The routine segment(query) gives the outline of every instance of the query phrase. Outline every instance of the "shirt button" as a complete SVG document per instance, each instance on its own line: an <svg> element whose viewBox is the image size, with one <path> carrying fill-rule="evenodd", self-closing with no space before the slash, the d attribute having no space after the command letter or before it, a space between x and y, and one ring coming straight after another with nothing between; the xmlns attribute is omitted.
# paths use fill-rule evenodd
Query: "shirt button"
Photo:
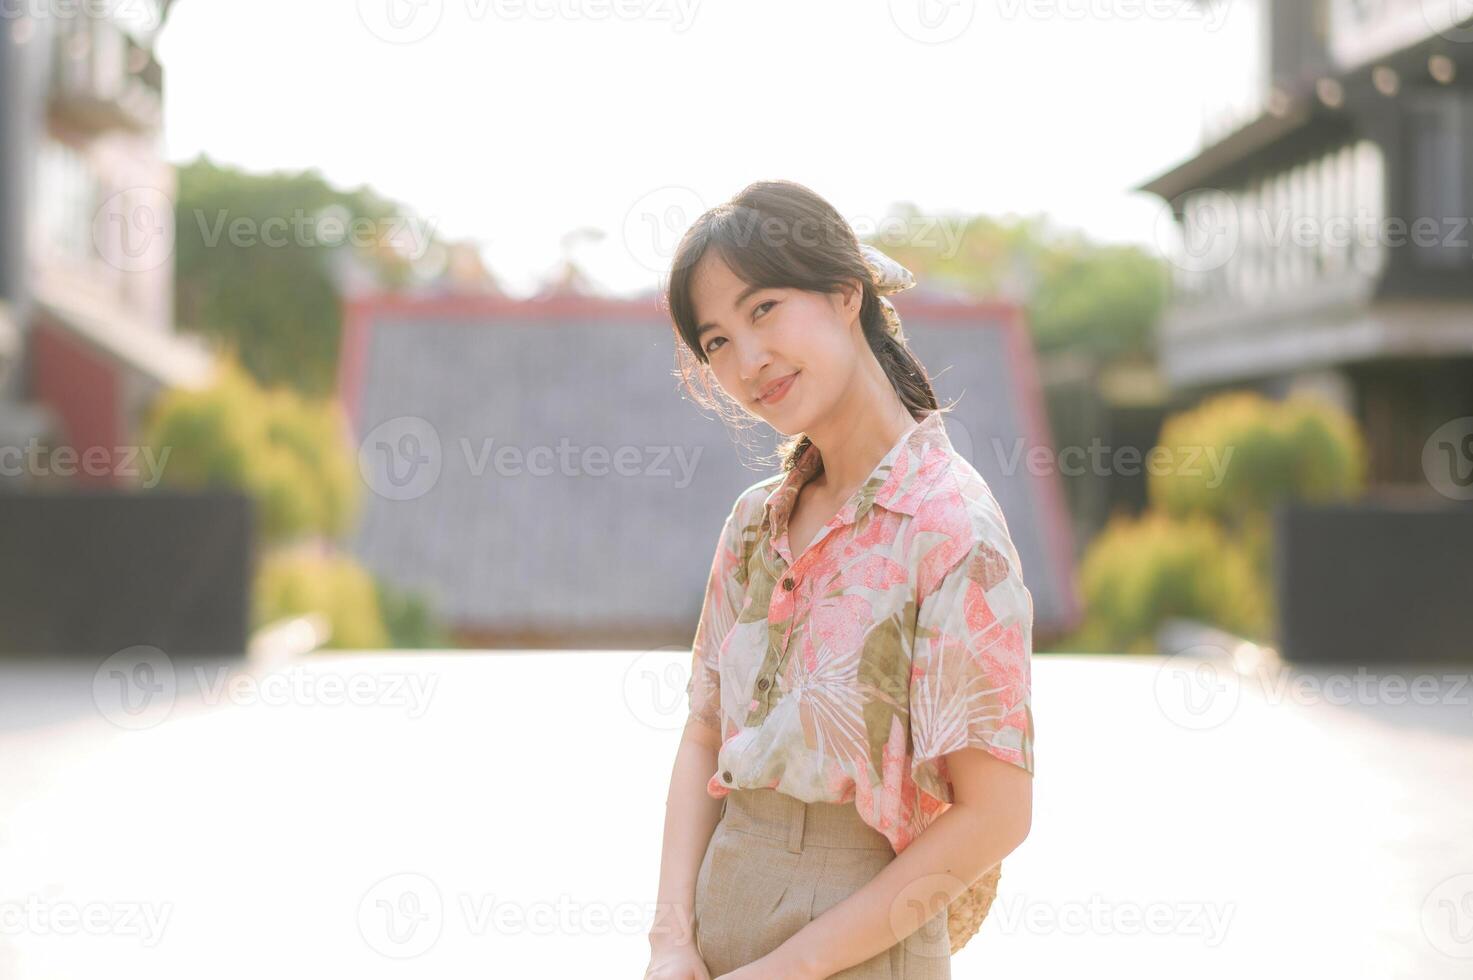
<svg viewBox="0 0 1473 980"><path fill-rule="evenodd" d="M729 783L732 781L732 777L730 771L723 771L722 776L723 781Z"/></svg>
<svg viewBox="0 0 1473 980"><path fill-rule="evenodd" d="M782 586L785 591L791 591L795 586L794 578L788 577L782 581Z"/></svg>
<svg viewBox="0 0 1473 980"><path fill-rule="evenodd" d="M757 686L759 690L765 691L770 686L770 682L768 678L764 677L759 680Z"/></svg>

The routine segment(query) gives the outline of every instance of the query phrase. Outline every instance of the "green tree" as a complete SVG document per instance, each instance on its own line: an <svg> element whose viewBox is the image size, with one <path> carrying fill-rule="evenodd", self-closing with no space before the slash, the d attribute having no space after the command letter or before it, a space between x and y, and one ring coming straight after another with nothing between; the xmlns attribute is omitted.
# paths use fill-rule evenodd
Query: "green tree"
<svg viewBox="0 0 1473 980"><path fill-rule="evenodd" d="M1137 246L1100 244L1077 232L1058 229L1044 215L1001 220L987 216L923 216L913 205L903 205L882 224L883 233L868 239L911 269L921 283L980 299L1009 298L1023 303L1037 348L1042 352L1068 348L1105 356L1146 353L1151 349L1154 326L1169 297L1169 275L1162 261Z"/></svg>
<svg viewBox="0 0 1473 980"><path fill-rule="evenodd" d="M203 155L179 168L176 213L176 315L182 328L218 338L256 379L266 385L287 385L314 396L334 391L341 325L340 270L354 263L387 288L402 285L413 277L416 254L428 255L438 244L425 225L365 187L345 192L333 188L316 172L254 174L217 165ZM393 244L396 230L422 238L408 251Z"/></svg>

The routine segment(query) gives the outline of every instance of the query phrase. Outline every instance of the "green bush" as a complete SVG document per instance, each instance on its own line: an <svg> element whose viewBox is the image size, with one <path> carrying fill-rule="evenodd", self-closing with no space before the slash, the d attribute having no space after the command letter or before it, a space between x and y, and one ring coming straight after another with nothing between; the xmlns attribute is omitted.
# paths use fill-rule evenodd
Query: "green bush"
<svg viewBox="0 0 1473 980"><path fill-rule="evenodd" d="M334 400L308 400L287 389L263 390L233 361L225 359L218 382L204 391L171 390L156 400L145 427L145 440L160 454L167 452L160 485L181 489L230 488L244 491L257 501L263 539L268 542L286 541L313 534L336 536L347 530L355 515L360 493L346 419Z"/></svg>
<svg viewBox="0 0 1473 980"><path fill-rule="evenodd" d="M1352 498L1364 488L1367 450L1352 417L1317 395L1297 395L1278 402L1252 392L1232 392L1214 397L1165 421L1148 473L1150 507L1141 519L1114 518L1091 544L1081 565L1081 581L1087 607L1085 623L1070 642L1075 649L1150 652L1156 630L1168 618L1194 618L1249 637L1266 638L1273 617L1271 585L1271 516L1274 505L1289 501L1321 503Z"/></svg>
<svg viewBox="0 0 1473 980"><path fill-rule="evenodd" d="M1151 511L1137 519L1115 516L1092 543L1081 565L1081 583L1087 608L1085 623L1066 647L1083 651L1152 652L1156 628L1166 619L1180 617L1202 620L1248 636L1262 636L1269 621L1269 599L1264 579L1258 574L1249 555L1214 522L1199 515L1177 518Z"/></svg>
<svg viewBox="0 0 1473 980"><path fill-rule="evenodd" d="M258 629L277 620L312 613L324 614L332 630L326 646L332 649L445 646L423 597L390 589L349 557L330 553L324 541L345 534L354 518L361 490L346 420L336 401L308 399L287 388L263 390L233 358L225 357L217 383L201 391L171 390L156 401L145 426L145 437L165 461L160 485L181 489L231 488L246 493L255 501L263 556L253 587L252 627Z"/></svg>
<svg viewBox="0 0 1473 980"><path fill-rule="evenodd" d="M256 400L252 385L224 361L218 383L206 391L172 389L159 396L144 427L144 439L160 454L164 465L160 484L186 489L210 487L250 488L253 477L248 449L258 441L259 416L253 412Z"/></svg>
<svg viewBox="0 0 1473 980"><path fill-rule="evenodd" d="M351 525L360 487L355 460L351 450L348 425L339 405L335 400L308 400L287 389L275 389L264 394L268 409L265 416L266 435L270 445L282 458L282 470L292 469L311 478L307 484L296 488L306 502L307 516L300 525L334 537L345 533Z"/></svg>
<svg viewBox="0 0 1473 980"><path fill-rule="evenodd" d="M1170 417L1163 426L1158 447L1169 465L1153 470L1148 477L1150 504L1174 516L1204 515L1232 527L1266 519L1275 504L1289 500L1320 503L1352 498L1364 488L1367 452L1353 419L1335 406L1315 395L1299 395L1277 402L1251 392L1233 392L1212 398L1191 410ZM1215 468L1211 462L1214 457L1222 463Z"/></svg>
<svg viewBox="0 0 1473 980"><path fill-rule="evenodd" d="M377 582L379 602L392 646L397 649L447 648L453 646L440 628L427 597L418 592L397 589L381 579Z"/></svg>
<svg viewBox="0 0 1473 980"><path fill-rule="evenodd" d="M314 554L300 551L280 551L265 556L257 575L253 603L253 625L257 629L276 620L311 613L322 613L331 625L331 635L325 646L330 649L381 649L393 646L379 601L376 583L368 571L347 556Z"/></svg>

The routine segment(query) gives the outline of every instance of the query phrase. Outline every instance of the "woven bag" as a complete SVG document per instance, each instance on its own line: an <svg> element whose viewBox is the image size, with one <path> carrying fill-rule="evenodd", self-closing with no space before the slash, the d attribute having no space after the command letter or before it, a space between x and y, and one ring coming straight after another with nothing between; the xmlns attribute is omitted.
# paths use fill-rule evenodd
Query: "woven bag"
<svg viewBox="0 0 1473 980"><path fill-rule="evenodd" d="M953 955L964 947L967 942L979 929L996 896L1001 870L1000 862L987 871L966 891L956 897L947 907L948 917L947 921L951 951Z"/></svg>

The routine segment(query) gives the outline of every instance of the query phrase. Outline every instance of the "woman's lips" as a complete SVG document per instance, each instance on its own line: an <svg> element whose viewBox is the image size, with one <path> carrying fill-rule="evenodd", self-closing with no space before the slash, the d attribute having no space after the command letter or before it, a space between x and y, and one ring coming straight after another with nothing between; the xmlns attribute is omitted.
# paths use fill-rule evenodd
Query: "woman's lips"
<svg viewBox="0 0 1473 980"><path fill-rule="evenodd" d="M763 405L772 405L782 400L791 388L799 372L795 372L768 389L768 393L759 399Z"/></svg>

